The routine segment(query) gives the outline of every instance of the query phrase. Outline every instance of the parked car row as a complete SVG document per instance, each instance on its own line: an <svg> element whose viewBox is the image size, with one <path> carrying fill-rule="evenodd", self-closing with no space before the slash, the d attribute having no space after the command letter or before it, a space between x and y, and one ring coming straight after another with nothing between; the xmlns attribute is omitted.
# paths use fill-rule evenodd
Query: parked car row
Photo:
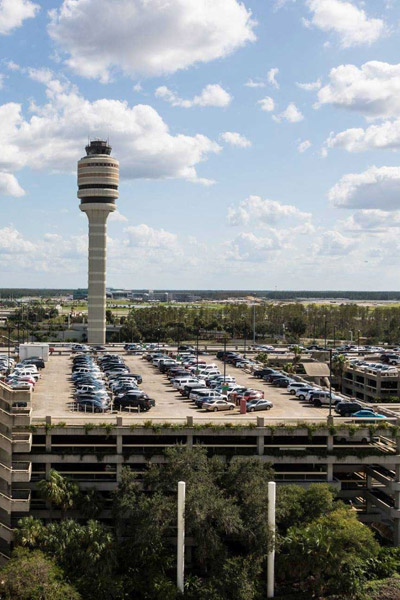
<svg viewBox="0 0 400 600"><path fill-rule="evenodd" d="M36 383L37 383L41 376L40 371L45 365L43 359L37 357L33 357L25 359L16 364L14 360L3 355L0 358L0 369L4 374L6 384L14 390L29 390L34 391Z"/></svg>
<svg viewBox="0 0 400 600"><path fill-rule="evenodd" d="M258 410L269 410L273 404L264 398L264 392L243 386L237 385L235 377L228 375L222 375L216 363L208 363L190 350L180 352L179 358L174 358L161 352L149 353L144 357L163 373L181 396L192 401L196 407L215 412L226 410L233 410L244 397L246 401L247 409L251 412Z"/></svg>
<svg viewBox="0 0 400 600"><path fill-rule="evenodd" d="M75 386L74 398L78 409L91 412L104 412L111 409L119 410L136 408L138 412L149 410L155 404L139 386L142 382L142 377L138 374L132 374L121 356L114 354L106 354L96 360L87 354L79 354L73 358L72 371L72 380Z"/></svg>

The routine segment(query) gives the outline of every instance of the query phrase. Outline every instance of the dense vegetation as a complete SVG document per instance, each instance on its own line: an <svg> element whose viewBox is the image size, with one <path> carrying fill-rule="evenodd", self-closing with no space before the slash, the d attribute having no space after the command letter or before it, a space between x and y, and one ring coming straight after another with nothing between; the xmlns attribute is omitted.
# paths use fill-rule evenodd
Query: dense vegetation
<svg viewBox="0 0 400 600"><path fill-rule="evenodd" d="M187 600L260 600L266 597L266 555L272 541L266 522L268 500L267 483L273 476L270 466L252 458L239 458L227 464L216 458L208 458L204 449L173 448L166 451L167 465L149 467L140 484L129 469L124 469L121 482L113 498L112 525L106 526L95 520L101 508L95 491L80 492L76 485L53 471L47 481L39 485L40 494L57 510L61 510L61 520L43 524L32 516L20 520L13 559L0 573L0 597L9 600L56 600L63 598L74 600L178 600L183 597ZM395 577L399 569L398 550L380 547L370 529L358 521L353 510L335 499L335 493L328 485L318 484L306 489L293 485L278 487L277 506L276 573L278 598L309 599L315 597L350 599L362 598L371 580ZM178 480L186 480L186 575L184 596L178 593L175 584L176 492ZM68 510L81 509L79 522L68 517Z"/></svg>
<svg viewBox="0 0 400 600"><path fill-rule="evenodd" d="M111 341L168 341L178 343L187 340L194 340L198 335L201 340L216 339L220 341L225 337L231 339L252 340L255 326L257 341L265 340L276 341L284 339L291 342L296 341L303 337L309 339L327 339L332 344L334 340L349 340L352 336L355 343L359 341L373 343L381 342L400 343L400 306L393 305L383 306L369 306L353 304L331 305L293 303L266 303L255 306L247 305L206 305L194 306L161 304L133 309L127 316L118 316L109 309L106 315L108 324L122 325L121 331L113 334ZM40 341L56 339L56 334L67 328L67 323L82 322L82 314L76 314L72 316L60 315L50 302L34 302L16 309L10 316L8 322L13 339L24 339L27 334Z"/></svg>
<svg viewBox="0 0 400 600"><path fill-rule="evenodd" d="M306 305L299 303L271 304L260 305L255 308L255 317L257 338L279 339L284 335L288 340L293 341L303 337L314 339L322 339L326 336L328 340L350 339L350 330L356 343L359 334L362 339L372 342L384 341L398 343L400 339L400 307L371 307L355 305L342 305L326 306L314 304ZM188 339L195 339L198 332L201 338L205 339L216 332L225 332L230 338L253 339L253 307L244 305L228 305L221 307L204 307L196 309L184 307L151 307L133 310L128 318L124 319L120 338L127 341L150 340L163 340L171 339L177 342Z"/></svg>

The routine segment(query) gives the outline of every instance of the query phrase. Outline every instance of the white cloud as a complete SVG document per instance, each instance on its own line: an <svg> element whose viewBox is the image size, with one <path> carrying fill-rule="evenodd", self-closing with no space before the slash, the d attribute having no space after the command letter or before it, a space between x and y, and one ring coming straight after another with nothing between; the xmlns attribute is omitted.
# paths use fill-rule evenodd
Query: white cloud
<svg viewBox="0 0 400 600"><path fill-rule="evenodd" d="M114 69L121 70L129 76L154 76L171 73L200 62L205 63L228 55L240 47L256 39L253 31L255 23L251 18L251 14L241 2L234 0L166 0L112 0L64 0L60 8L50 11L49 34L69 56L67 63L74 71L83 76L108 81Z"/></svg>
<svg viewBox="0 0 400 600"><path fill-rule="evenodd" d="M270 112L274 111L275 105L274 106L274 101L271 97L267 96L256 103L260 105L261 110L268 112Z"/></svg>
<svg viewBox="0 0 400 600"><path fill-rule="evenodd" d="M266 85L263 81L259 80L254 80L250 78L244 85L247 87L252 88L262 88L266 87Z"/></svg>
<svg viewBox="0 0 400 600"><path fill-rule="evenodd" d="M355 112L359 112L369 119L384 118L392 118L400 115L400 64L393 64L377 61L371 61L364 64L359 68L352 64L342 65L331 70L329 84L319 89L317 108L324 104L332 104L337 107L344 108Z"/></svg>
<svg viewBox="0 0 400 600"><path fill-rule="evenodd" d="M223 132L220 137L227 143L233 146L241 147L244 148L249 147L251 146L251 142L246 137L242 135L237 132Z"/></svg>
<svg viewBox="0 0 400 600"><path fill-rule="evenodd" d="M307 91L312 91L319 90L321 87L321 80L319 79L314 82L306 83L301 83L297 82L296 84L299 88L304 90Z"/></svg>
<svg viewBox="0 0 400 600"><path fill-rule="evenodd" d="M299 143L297 147L299 153L303 153L309 149L312 145L312 143L308 140L304 140L304 141Z"/></svg>
<svg viewBox="0 0 400 600"><path fill-rule="evenodd" d="M371 44L380 38L385 33L385 24L383 20L369 17L363 9L359 8L350 2L341 0L307 0L306 4L312 13L311 21L308 23L323 31L336 33L339 38L340 43L343 48L365 44Z"/></svg>
<svg viewBox="0 0 400 600"><path fill-rule="evenodd" d="M167 87L162 85L155 90L155 96L163 99L170 103L173 106L177 106L185 108L190 108L194 106L202 106L225 107L229 105L232 100L232 96L218 84L209 84L204 87L200 94L191 100L181 98Z"/></svg>
<svg viewBox="0 0 400 600"><path fill-rule="evenodd" d="M379 125L372 125L365 129L361 128L351 128L337 134L331 133L325 144L325 148L341 148L351 152L360 152L377 149L400 149L400 119L393 121L386 121Z"/></svg>
<svg viewBox="0 0 400 600"><path fill-rule="evenodd" d="M7 254L26 253L30 252L34 249L34 245L29 241L24 239L22 235L12 226L0 229L0 255Z"/></svg>
<svg viewBox="0 0 400 600"><path fill-rule="evenodd" d="M141 92L143 90L142 86L140 82L137 83L133 86L133 90L136 92Z"/></svg>
<svg viewBox="0 0 400 600"><path fill-rule="evenodd" d="M13 174L2 172L0 172L0 196L4 196L21 197L25 195L25 192L19 184L16 178Z"/></svg>
<svg viewBox="0 0 400 600"><path fill-rule="evenodd" d="M131 107L126 101L103 99L90 101L81 96L77 90L67 83L52 79L46 83L47 102L39 106L31 101L30 108L31 116L29 120L24 118L21 105L13 102L0 105L0 139L2 150L0 157L0 171L12 172L24 167L74 173L76 168L76 158L82 155L87 136L102 137L111 132L115 155L121 157L121 178L182 178L208 184L209 180L197 178L196 165L207 158L208 154L220 152L221 147L204 135L171 134L167 125L158 113L150 105L140 104ZM46 74L40 71L41 75L46 79Z"/></svg>
<svg viewBox="0 0 400 600"><path fill-rule="evenodd" d="M108 220L110 221L117 222L126 222L128 221L127 217L126 217L117 210L109 214Z"/></svg>
<svg viewBox="0 0 400 600"><path fill-rule="evenodd" d="M279 70L278 68L271 68L268 72L267 77L268 83L277 89L279 89L279 84L276 79L277 74L278 76Z"/></svg>
<svg viewBox="0 0 400 600"><path fill-rule="evenodd" d="M228 223L231 225L246 225L253 222L266 225L274 224L283 219L292 218L302 221L306 221L311 219L311 214L303 212L293 205L287 205L268 199L263 199L259 196L252 195L240 202L237 208L231 206L228 210Z"/></svg>
<svg viewBox="0 0 400 600"><path fill-rule="evenodd" d="M271 253L281 250L284 246L279 230L270 229L267 236L259 237L252 233L241 233L232 241L226 245L227 250L225 258L232 261L257 262L263 262L267 260Z"/></svg>
<svg viewBox="0 0 400 600"><path fill-rule="evenodd" d="M386 233L388 228L400 228L400 213L385 211L377 209L357 210L353 215L352 215L342 222L340 223L344 230L355 232L380 233Z"/></svg>
<svg viewBox="0 0 400 600"><path fill-rule="evenodd" d="M292 101L283 112L276 116L272 116L275 121L279 122L283 119L291 123L295 123L303 120L305 118L301 112Z"/></svg>
<svg viewBox="0 0 400 600"><path fill-rule="evenodd" d="M274 11L278 11L279 10L285 6L290 2L294 3L297 0L273 0L274 2Z"/></svg>
<svg viewBox="0 0 400 600"><path fill-rule="evenodd" d="M6 35L22 25L24 20L35 17L40 8L40 6L30 0L2 0L0 4L0 34Z"/></svg>
<svg viewBox="0 0 400 600"><path fill-rule="evenodd" d="M329 192L329 198L335 206L346 208L377 209L391 211L400 209L400 167L382 167L378 168L374 166L361 173L346 174L339 181Z"/></svg>
<svg viewBox="0 0 400 600"><path fill-rule="evenodd" d="M153 248L164 250L170 250L176 248L178 243L177 235L166 231L163 229L157 230L145 224L139 224L141 225L127 227L124 231L128 234L129 246L144 248Z"/></svg>
<svg viewBox="0 0 400 600"><path fill-rule="evenodd" d="M351 251L355 249L357 245L356 241L343 235L343 234L337 231L324 231L320 238L316 243L313 250L318 254L324 256L343 256L348 255Z"/></svg>

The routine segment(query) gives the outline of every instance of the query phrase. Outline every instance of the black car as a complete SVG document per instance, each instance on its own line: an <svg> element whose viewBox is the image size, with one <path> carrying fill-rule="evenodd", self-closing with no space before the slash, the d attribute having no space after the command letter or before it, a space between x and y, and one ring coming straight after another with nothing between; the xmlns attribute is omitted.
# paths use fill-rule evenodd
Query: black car
<svg viewBox="0 0 400 600"><path fill-rule="evenodd" d="M292 380L284 377L284 378L279 379L275 379L273 382L273 385L278 387L285 388L291 383L292 383Z"/></svg>
<svg viewBox="0 0 400 600"><path fill-rule="evenodd" d="M36 369L41 369L45 368L45 363L43 359L39 357L30 357L32 358L25 359L21 361L24 365L34 365L38 368Z"/></svg>
<svg viewBox="0 0 400 600"><path fill-rule="evenodd" d="M334 411L342 417L349 417L353 414L364 408L360 403L356 402L339 402L336 406Z"/></svg>
<svg viewBox="0 0 400 600"><path fill-rule="evenodd" d="M262 378L266 375L268 375L272 374L276 372L274 369L270 368L261 368L263 369L258 369L253 372L253 375L258 378Z"/></svg>
<svg viewBox="0 0 400 600"><path fill-rule="evenodd" d="M151 407L155 405L155 401L151 399L144 395L140 396L136 396L128 394L114 400L114 409L121 410L125 408L137 408L139 412L144 412L149 411Z"/></svg>

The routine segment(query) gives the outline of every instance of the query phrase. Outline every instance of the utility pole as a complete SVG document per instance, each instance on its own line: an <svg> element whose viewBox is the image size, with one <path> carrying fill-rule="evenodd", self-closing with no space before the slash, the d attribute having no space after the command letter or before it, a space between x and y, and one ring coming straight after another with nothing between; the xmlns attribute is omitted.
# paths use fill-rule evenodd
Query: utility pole
<svg viewBox="0 0 400 600"><path fill-rule="evenodd" d="M334 333L333 347L335 350L336 346L336 327L335 325L333 329Z"/></svg>
<svg viewBox="0 0 400 600"><path fill-rule="evenodd" d="M198 375L199 369L198 370L199 362L199 329L197 329L196 340L196 375Z"/></svg>
<svg viewBox="0 0 400 600"><path fill-rule="evenodd" d="M225 384L226 372L226 336L224 333L224 376L224 382Z"/></svg>
<svg viewBox="0 0 400 600"><path fill-rule="evenodd" d="M329 352L329 417L333 416L332 415L332 349L330 349Z"/></svg>
<svg viewBox="0 0 400 600"><path fill-rule="evenodd" d="M253 343L255 346L256 342L256 304L254 304L253 307Z"/></svg>
<svg viewBox="0 0 400 600"><path fill-rule="evenodd" d="M325 343L324 347L326 351L327 348L327 317L325 313L324 333Z"/></svg>
<svg viewBox="0 0 400 600"><path fill-rule="evenodd" d="M179 480L178 485L178 499L177 522L177 588L182 594L184 591L184 568L185 546L185 482Z"/></svg>
<svg viewBox="0 0 400 600"><path fill-rule="evenodd" d="M268 524L272 539L271 549L268 553L267 558L267 598L274 598L275 568L275 516L276 494L276 482L268 482Z"/></svg>

